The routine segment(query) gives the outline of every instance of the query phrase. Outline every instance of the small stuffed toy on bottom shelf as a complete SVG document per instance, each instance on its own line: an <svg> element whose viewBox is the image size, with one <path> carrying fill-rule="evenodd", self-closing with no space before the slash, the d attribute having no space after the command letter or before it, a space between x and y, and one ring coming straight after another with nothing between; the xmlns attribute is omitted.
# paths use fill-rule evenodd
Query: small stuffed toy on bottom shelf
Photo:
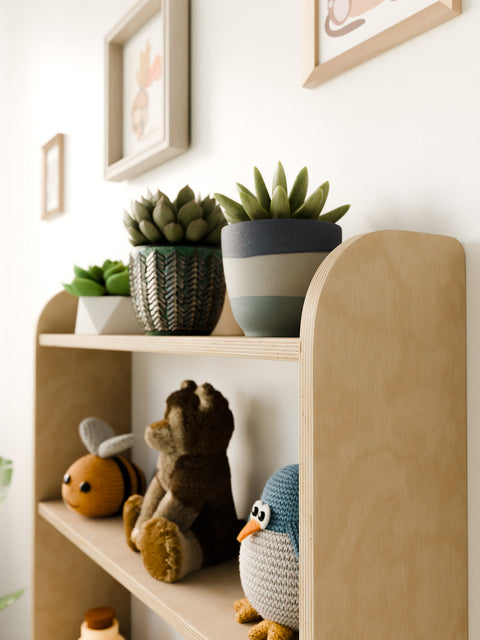
<svg viewBox="0 0 480 640"><path fill-rule="evenodd" d="M284 467L271 476L265 486L260 500L256 501L252 507L250 519L237 537L241 542L239 560L241 583L246 597L235 602L236 620L241 623L259 621L248 633L249 640L289 640L299 628L299 470L298 463Z"/></svg>
<svg viewBox="0 0 480 640"><path fill-rule="evenodd" d="M198 386L192 381L184 381L180 389L169 395L164 418L146 428L145 439L148 445L159 453L156 473L147 489L145 497L133 496L125 503L123 515L127 543L132 549L140 551L146 569L154 578L166 582L175 582L201 567L218 563L236 555L239 547L236 537L240 524L237 518L231 490L230 471L226 450L234 428L233 416L223 395L208 383Z"/></svg>

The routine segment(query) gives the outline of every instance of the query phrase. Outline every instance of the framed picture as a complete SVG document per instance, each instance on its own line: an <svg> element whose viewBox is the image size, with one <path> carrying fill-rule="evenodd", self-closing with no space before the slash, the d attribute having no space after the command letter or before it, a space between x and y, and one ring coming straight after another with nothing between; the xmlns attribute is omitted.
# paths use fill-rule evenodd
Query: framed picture
<svg viewBox="0 0 480 640"><path fill-rule="evenodd" d="M305 47L304 58L304 86L308 88L314 87L456 16L461 14L461 0L304 0Z"/></svg>
<svg viewBox="0 0 480 640"><path fill-rule="evenodd" d="M104 175L107 180L120 180L130 178L150 169L187 150L189 143L189 0L140 0L105 38L105 158Z"/></svg>
<svg viewBox="0 0 480 640"><path fill-rule="evenodd" d="M42 147L43 161L43 182L42 205L42 218L46 218L54 214L62 213L64 210L64 135L59 133L50 140Z"/></svg>

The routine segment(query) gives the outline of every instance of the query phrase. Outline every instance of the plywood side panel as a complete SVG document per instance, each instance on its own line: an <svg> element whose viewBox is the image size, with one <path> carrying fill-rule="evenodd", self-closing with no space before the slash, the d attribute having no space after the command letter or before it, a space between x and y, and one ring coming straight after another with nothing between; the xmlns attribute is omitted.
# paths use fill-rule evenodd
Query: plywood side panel
<svg viewBox="0 0 480 640"><path fill-rule="evenodd" d="M109 422L118 434L130 431L131 354L43 347L37 346L35 421L35 502L60 497L63 474L73 461L87 452L78 435L78 424L87 416L97 416ZM117 609L127 636L129 631L129 597L127 591L77 551L67 540L63 539L35 513L34 528L34 597L33 640L69 640L78 636L79 626L85 610L94 606L111 603ZM75 323L76 300L66 293L61 293L50 301L40 319L37 332L72 332Z"/></svg>
<svg viewBox="0 0 480 640"><path fill-rule="evenodd" d="M317 272L307 295L301 331L301 388L303 408L301 442L301 640L344 640L467 639L466 367L465 362L465 269L463 249L453 238L406 232L388 231L365 235L344 243L327 258Z"/></svg>

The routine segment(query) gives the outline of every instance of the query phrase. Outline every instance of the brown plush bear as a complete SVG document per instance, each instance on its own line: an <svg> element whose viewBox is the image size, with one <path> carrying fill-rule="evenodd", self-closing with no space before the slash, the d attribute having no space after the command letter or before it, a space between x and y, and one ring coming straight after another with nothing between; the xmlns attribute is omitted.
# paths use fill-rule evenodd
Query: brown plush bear
<svg viewBox="0 0 480 640"><path fill-rule="evenodd" d="M192 381L183 381L180 390L174 392L168 397L164 419L152 424L146 429L145 440L152 449L159 451L157 471L148 488L144 498L138 495L130 497L124 507L123 515L127 542L132 549L140 551L146 568L154 578L167 582L175 582L200 567L218 563L238 553L239 546L236 540L239 525L231 492L230 471L226 450L234 428L233 417L226 398L209 383L198 386Z"/></svg>

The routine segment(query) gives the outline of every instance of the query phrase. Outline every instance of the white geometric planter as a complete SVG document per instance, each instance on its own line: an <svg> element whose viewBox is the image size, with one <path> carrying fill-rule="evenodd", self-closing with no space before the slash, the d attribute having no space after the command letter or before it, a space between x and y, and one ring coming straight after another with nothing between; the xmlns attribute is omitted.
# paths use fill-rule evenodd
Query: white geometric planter
<svg viewBox="0 0 480 640"><path fill-rule="evenodd" d="M134 313L130 296L83 296L78 298L78 304L76 320L75 333L93 335L114 334L118 335L139 334L143 333L138 323Z"/></svg>

